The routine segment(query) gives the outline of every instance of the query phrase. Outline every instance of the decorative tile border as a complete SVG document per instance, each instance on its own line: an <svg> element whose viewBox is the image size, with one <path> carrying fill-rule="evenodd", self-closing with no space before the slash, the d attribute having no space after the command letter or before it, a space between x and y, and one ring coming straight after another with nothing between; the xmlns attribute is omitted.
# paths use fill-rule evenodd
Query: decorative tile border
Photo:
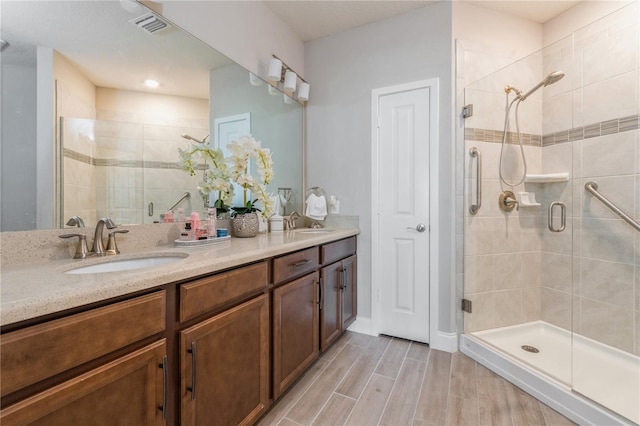
<svg viewBox="0 0 640 426"><path fill-rule="evenodd" d="M159 169L172 169L181 170L177 162L146 161L138 160L101 159L94 158L63 147L63 157L99 167L121 167L136 168ZM196 170L203 170L207 167L203 164L199 164Z"/></svg>
<svg viewBox="0 0 640 426"><path fill-rule="evenodd" d="M523 145L540 146L542 147L596 137L620 133L628 131L636 130L640 128L640 115L633 115L589 125L542 135L526 134L522 133ZM485 142L502 143L503 132L496 130L469 128L465 128L465 140L471 140ZM507 143L518 143L517 138L517 134L513 132L507 132Z"/></svg>

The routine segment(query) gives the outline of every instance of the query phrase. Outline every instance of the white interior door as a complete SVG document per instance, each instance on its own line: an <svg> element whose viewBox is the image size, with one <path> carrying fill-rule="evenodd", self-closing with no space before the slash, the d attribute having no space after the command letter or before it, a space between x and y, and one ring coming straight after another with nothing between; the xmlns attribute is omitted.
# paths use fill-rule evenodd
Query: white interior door
<svg viewBox="0 0 640 426"><path fill-rule="evenodd" d="M222 149L223 154L227 157L229 153L226 147L228 143L237 139L242 136L247 136L251 134L250 113L236 115L214 119L214 141L215 147ZM243 206L243 191L241 187L234 183L234 197L230 206ZM217 197L217 194L211 194L211 197ZM214 198L210 203L216 202Z"/></svg>
<svg viewBox="0 0 640 426"><path fill-rule="evenodd" d="M428 343L429 339L429 222L429 168L430 126L437 123L430 123L430 87L416 89L378 96L378 162L378 217L379 284L380 316L378 329L380 333Z"/></svg>

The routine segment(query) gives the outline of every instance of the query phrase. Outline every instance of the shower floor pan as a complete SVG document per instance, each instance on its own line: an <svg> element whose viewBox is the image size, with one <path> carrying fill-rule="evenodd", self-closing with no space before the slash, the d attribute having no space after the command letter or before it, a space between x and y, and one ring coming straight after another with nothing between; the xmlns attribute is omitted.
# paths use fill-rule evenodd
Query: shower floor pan
<svg viewBox="0 0 640 426"><path fill-rule="evenodd" d="M542 321L536 321L519 325L477 332L461 336L461 351L496 372L578 423L607 424L615 423L624 424L626 420L609 411L610 410L625 417L628 424L640 424L640 358L577 334L572 337L571 332ZM591 401L595 401L608 409L603 409ZM531 346L540 352L531 352ZM573 392L570 385L573 380Z"/></svg>

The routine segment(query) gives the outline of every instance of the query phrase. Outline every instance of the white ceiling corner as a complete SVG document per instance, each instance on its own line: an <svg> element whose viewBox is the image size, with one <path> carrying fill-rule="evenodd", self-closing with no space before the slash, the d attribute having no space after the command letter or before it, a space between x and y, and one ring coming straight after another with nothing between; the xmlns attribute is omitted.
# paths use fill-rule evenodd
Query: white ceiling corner
<svg viewBox="0 0 640 426"><path fill-rule="evenodd" d="M379 20L409 12L426 6L440 0L388 0L384 1L358 0L297 0L293 1L281 0L264 0L264 3L298 35L302 41L308 41L334 34ZM581 0L455 0L459 1L467 1L476 5L508 14L539 23L544 23L572 7Z"/></svg>

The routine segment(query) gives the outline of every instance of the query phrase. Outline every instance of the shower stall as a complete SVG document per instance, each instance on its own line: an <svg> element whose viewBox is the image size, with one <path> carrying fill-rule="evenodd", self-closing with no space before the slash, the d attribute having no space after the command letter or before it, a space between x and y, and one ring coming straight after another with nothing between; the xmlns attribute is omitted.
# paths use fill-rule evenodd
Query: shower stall
<svg viewBox="0 0 640 426"><path fill-rule="evenodd" d="M640 424L640 214L640 42L638 1L523 59L465 87L464 105L473 105L473 114L464 118L464 193L462 289L458 292L463 301L461 350L579 423L608 424Z"/></svg>

